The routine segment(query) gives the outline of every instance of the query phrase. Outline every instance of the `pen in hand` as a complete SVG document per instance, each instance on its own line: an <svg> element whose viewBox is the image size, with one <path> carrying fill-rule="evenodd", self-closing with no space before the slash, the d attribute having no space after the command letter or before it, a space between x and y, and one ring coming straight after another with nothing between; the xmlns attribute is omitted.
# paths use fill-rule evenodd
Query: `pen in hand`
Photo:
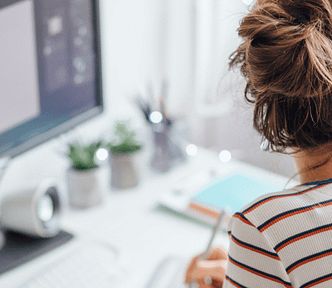
<svg viewBox="0 0 332 288"><path fill-rule="evenodd" d="M226 215L226 209L222 209L218 217L214 226L213 231L208 244L207 247L204 252L201 256L197 261L197 262L208 259L208 258L212 244L217 233L219 229L221 224L224 220ZM207 285L211 285L212 284L212 280L210 276L203 280L205 281ZM189 288L196 288L197 286L195 281L190 281L189 286Z"/></svg>

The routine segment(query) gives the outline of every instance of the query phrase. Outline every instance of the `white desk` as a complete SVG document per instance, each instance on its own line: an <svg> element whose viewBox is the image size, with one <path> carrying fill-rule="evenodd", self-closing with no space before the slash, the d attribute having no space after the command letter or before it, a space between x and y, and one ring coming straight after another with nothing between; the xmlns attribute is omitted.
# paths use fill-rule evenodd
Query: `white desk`
<svg viewBox="0 0 332 288"><path fill-rule="evenodd" d="M69 210L63 218L62 225L64 229L82 237L93 237L111 243L118 247L125 257L125 263L124 268L127 274L120 288L144 288L158 263L165 257L171 255L180 255L189 258L205 249L210 236L210 229L172 216L154 211L153 207L161 195L171 189L175 182L186 176L204 169L216 169L221 173L226 173L230 170L237 170L267 178L282 184L288 182L285 178L246 164L232 160L226 164L221 163L215 153L201 149L196 156L190 156L185 164L179 165L169 172L162 174L156 174L146 170L143 174L141 184L135 189L120 191L111 191L105 202L100 206L84 210ZM0 277L0 288L13 288L32 276L39 269L60 255L66 247L61 248L1 276ZM227 236L220 234L215 241L228 245Z"/></svg>

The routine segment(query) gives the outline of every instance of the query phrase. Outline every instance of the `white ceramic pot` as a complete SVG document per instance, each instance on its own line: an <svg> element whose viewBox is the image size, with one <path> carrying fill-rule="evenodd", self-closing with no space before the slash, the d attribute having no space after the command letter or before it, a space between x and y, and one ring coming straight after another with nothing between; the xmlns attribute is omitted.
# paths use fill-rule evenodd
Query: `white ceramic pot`
<svg viewBox="0 0 332 288"><path fill-rule="evenodd" d="M76 170L71 168L69 169L67 174L68 194L69 202L71 206L81 208L85 208L97 205L102 203L106 196L109 189L109 173L106 167L100 167L85 171Z"/></svg>
<svg viewBox="0 0 332 288"><path fill-rule="evenodd" d="M111 186L116 189L128 189L134 187L138 185L139 181L136 169L133 162L133 154L120 154L116 155L112 154L110 158L111 170Z"/></svg>

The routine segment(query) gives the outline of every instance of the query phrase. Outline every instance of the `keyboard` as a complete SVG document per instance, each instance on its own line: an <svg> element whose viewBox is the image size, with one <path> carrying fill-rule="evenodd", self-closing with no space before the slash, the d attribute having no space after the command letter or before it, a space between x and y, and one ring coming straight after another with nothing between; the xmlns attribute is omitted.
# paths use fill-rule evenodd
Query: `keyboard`
<svg viewBox="0 0 332 288"><path fill-rule="evenodd" d="M20 286L20 288L96 288L112 288L117 287L120 280L119 254L116 249L106 245L100 244L91 244L86 244L72 251L48 266L32 277L27 282Z"/></svg>

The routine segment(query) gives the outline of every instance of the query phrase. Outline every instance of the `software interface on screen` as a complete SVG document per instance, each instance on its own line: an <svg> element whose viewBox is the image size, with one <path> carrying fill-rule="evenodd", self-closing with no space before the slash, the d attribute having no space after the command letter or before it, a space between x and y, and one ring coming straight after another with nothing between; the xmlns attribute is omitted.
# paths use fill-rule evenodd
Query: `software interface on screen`
<svg viewBox="0 0 332 288"><path fill-rule="evenodd" d="M38 81L37 56L36 52L35 29L33 13L33 6L31 1L26 1L0 10L0 27L2 27L0 34L0 53L1 57L0 74L1 83L0 88L1 101L0 110L0 133L10 129L29 119L37 117L40 113L40 105ZM20 69L16 69L19 65Z"/></svg>
<svg viewBox="0 0 332 288"><path fill-rule="evenodd" d="M93 18L93 8L92 1L79 0L5 0L0 2L0 96L1 100L0 109L0 155L14 147L65 122L70 119L100 104L96 93L96 71Z"/></svg>

